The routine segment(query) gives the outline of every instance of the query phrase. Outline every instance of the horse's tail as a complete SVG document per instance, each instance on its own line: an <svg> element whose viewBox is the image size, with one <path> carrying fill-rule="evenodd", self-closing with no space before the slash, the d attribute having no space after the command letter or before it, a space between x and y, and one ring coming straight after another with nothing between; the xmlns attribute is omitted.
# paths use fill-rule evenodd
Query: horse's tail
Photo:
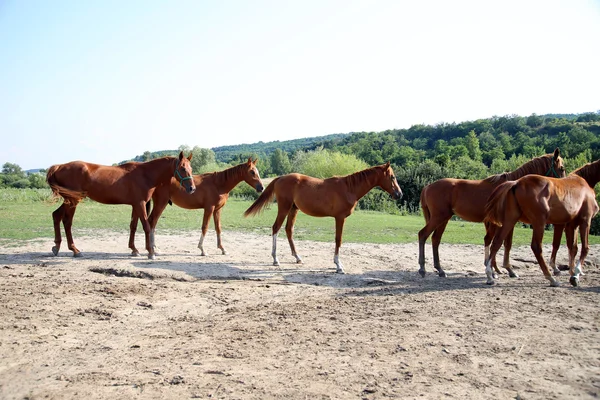
<svg viewBox="0 0 600 400"><path fill-rule="evenodd" d="M279 179L278 177L272 180L267 187L255 201L244 213L244 217L252 216L257 214L263 211L263 210L268 204L275 196L275 192L274 188L276 183Z"/></svg>
<svg viewBox="0 0 600 400"><path fill-rule="evenodd" d="M484 222L488 222L496 225L501 226L506 212L506 206L510 196L514 198L514 189L518 182L516 181L507 181L497 186L489 197L485 206L485 216Z"/></svg>
<svg viewBox="0 0 600 400"><path fill-rule="evenodd" d="M430 219L430 211L426 201L426 198L425 193L428 187L429 186L425 186L421 191L420 196L420 202L424 218L425 218L426 224Z"/></svg>
<svg viewBox="0 0 600 400"><path fill-rule="evenodd" d="M52 165L48 170L46 176L46 181L52 190L53 196L58 197L63 197L64 203L71 204L69 203L76 204L82 200L87 196L87 192L83 191L72 190L60 185L56 176L56 172L60 169L60 165Z"/></svg>

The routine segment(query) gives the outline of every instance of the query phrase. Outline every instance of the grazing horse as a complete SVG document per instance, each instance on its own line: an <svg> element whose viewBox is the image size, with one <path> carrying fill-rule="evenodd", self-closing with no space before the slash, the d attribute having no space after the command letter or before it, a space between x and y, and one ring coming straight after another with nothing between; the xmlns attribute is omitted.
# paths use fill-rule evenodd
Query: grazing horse
<svg viewBox="0 0 600 400"><path fill-rule="evenodd" d="M128 204L132 206L132 214L141 220L145 232L146 244L149 259L154 259L154 235L152 234L145 207L157 187L170 183L173 176L181 186L185 186L185 191L191 195L196 189L192 176L191 162L192 154L185 158L182 151L178 157L164 157L141 163L137 162L131 162L116 166L107 166L79 161L75 161L64 164L54 165L48 169L46 179L51 188L54 195L63 197L63 203L53 214L55 237L55 245L52 249L54 256L58 254L61 242L60 222L63 222L69 249L73 251L74 257L81 257L81 253L74 244L71 230L74 213L79 202L87 197L97 202L107 204Z"/></svg>
<svg viewBox="0 0 600 400"><path fill-rule="evenodd" d="M501 226L493 240L489 257L486 261L487 284L494 284L490 263L490 258L494 257L506 235L512 230L518 221L533 225L531 248L545 276L550 282L551 286L559 286L558 282L550 273L542 254L542 241L546 224L555 224L564 229L569 250L570 282L573 286L578 286L582 267L589 250L588 238L591 221L598 211L594 187L600 180L600 159L574 171L565 178L560 179L531 175L499 185L491 195L486 205L486 221ZM581 254L576 266L573 264L578 249L574 239L577 228L579 229L581 241Z"/></svg>
<svg viewBox="0 0 600 400"><path fill-rule="evenodd" d="M439 247L442 236L449 220L454 214L469 222L484 222L485 216L484 208L487 200L495 187L504 182L517 179L528 174L547 175L558 177L565 177L565 172L563 160L560 156L560 151L557 147L553 154L547 154L531 160L512 172L494 175L482 180L472 180L448 178L441 179L426 186L421 193L420 200L426 224L418 233L419 243L419 272L421 276L425 277L425 244L429 236L433 233L432 243L434 266L441 278L447 276L440 264L439 255ZM509 254L512 243L512 232L506 236L504 260L504 267L509 273L511 277L517 277L510 265ZM485 259L487 259L490 244L496 230L496 225L485 223L486 233L484 239ZM493 266L497 273L500 272L493 258Z"/></svg>
<svg viewBox="0 0 600 400"><path fill-rule="evenodd" d="M319 217L334 217L336 224L335 247L334 262L337 267L335 272L344 273L343 265L339 259L339 251L342 241L342 235L345 219L352 214L359 200L373 188L378 186L389 193L395 199L400 199L402 193L389 162L388 163L370 168L342 177L333 177L326 179L320 179L296 173L281 176L274 179L254 203L244 212L244 216L254 215L262 211L275 196L278 208L278 214L272 228L272 249L273 265L279 266L276 250L277 235L287 215L287 221L285 229L292 254L296 259L296 263L302 263L301 257L297 254L293 240L293 228L299 210L310 216Z"/></svg>
<svg viewBox="0 0 600 400"><path fill-rule="evenodd" d="M221 211L228 199L229 193L238 183L244 181L259 193L263 191L263 186L256 165L257 159L248 158L248 161L219 172L214 172L197 175L193 175L193 181L197 190L191 195L187 195L173 178L170 185L155 190L152 199L154 206L149 218L152 232L154 232L159 218L168 203L174 203L181 208L190 209L204 209L202 232L198 245L202 256L206 255L203 245L211 215L214 217L214 222L217 239L217 246L224 256L226 252L221 242L221 226L220 219ZM138 219L133 217L130 227L130 237L129 246L132 250L132 255L139 255L134 244L134 240Z"/></svg>

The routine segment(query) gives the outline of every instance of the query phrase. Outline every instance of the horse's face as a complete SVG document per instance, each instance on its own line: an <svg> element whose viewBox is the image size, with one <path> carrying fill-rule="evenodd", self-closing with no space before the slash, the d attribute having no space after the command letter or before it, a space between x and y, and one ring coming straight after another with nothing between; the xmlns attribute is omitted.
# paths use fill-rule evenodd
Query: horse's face
<svg viewBox="0 0 600 400"><path fill-rule="evenodd" d="M379 186L391 195L393 199L400 199L402 196L402 192L399 186L392 168L389 162L382 166L383 172L380 182Z"/></svg>
<svg viewBox="0 0 600 400"><path fill-rule="evenodd" d="M184 187L187 193L190 194L194 193L196 189L192 173L191 161L192 157L192 153L186 158L181 151L176 166L174 175L175 177L182 187Z"/></svg>
<svg viewBox="0 0 600 400"><path fill-rule="evenodd" d="M553 164L554 170L558 176L556 177L558 178L562 178L566 177L566 173L563 160L561 156L557 156L553 157Z"/></svg>
<svg viewBox="0 0 600 400"><path fill-rule="evenodd" d="M250 156L246 164L246 168L244 176L244 181L249 185L255 189L258 193L262 192L264 188L256 165L257 159L253 161Z"/></svg>

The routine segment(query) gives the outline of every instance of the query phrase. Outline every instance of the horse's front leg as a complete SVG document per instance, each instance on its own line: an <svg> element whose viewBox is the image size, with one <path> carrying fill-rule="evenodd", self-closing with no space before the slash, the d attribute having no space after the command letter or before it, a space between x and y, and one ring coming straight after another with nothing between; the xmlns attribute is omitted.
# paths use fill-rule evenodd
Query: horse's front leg
<svg viewBox="0 0 600 400"><path fill-rule="evenodd" d="M221 229L220 217L222 208L218 208L220 209L215 210L213 217L217 239L217 248L221 250L222 251L222 255L226 255L227 253L222 244L221 235L222 230Z"/></svg>
<svg viewBox="0 0 600 400"><path fill-rule="evenodd" d="M214 210L214 207L208 207L204 209L203 222L201 228L201 236L198 245L198 247L201 251L201 256L206 256L207 254L203 248L203 244L205 237L207 233L209 222Z"/></svg>
<svg viewBox="0 0 600 400"><path fill-rule="evenodd" d="M337 267L336 272L341 274L345 273L343 265L339 259L339 250L341 246L342 242L342 238L343 228L345 222L345 218L335 217L336 224L335 247L334 259L334 263L335 263Z"/></svg>
<svg viewBox="0 0 600 400"><path fill-rule="evenodd" d="M132 209L130 225L130 231L129 242L128 246L132 251L131 256L132 256L136 257L141 255L135 246L135 234L137 229L138 221L139 220L136 213L135 213L133 207Z"/></svg>
<svg viewBox="0 0 600 400"><path fill-rule="evenodd" d="M496 228L496 232L492 241L489 255L485 262L486 268L485 272L486 272L487 279L486 284L490 285L494 285L495 283L493 274L492 263L496 256L499 250L509 233L514 227L516 220L509 220L505 219L502 223L502 228Z"/></svg>
<svg viewBox="0 0 600 400"><path fill-rule="evenodd" d="M285 229L292 255L296 258L296 263L301 264L303 259L297 254L295 246L293 239L293 231L296 219L298 213L298 209L296 206L292 206L292 207L288 214L287 218L286 227Z"/></svg>
<svg viewBox="0 0 600 400"><path fill-rule="evenodd" d="M493 239L499 227L495 225L488 222L485 222L484 224L486 231L484 238L484 266L490 254L490 246ZM495 257L491 260L492 262L492 267L494 271L493 274L493 278L497 279L501 272L498 267L496 262Z"/></svg>
<svg viewBox="0 0 600 400"><path fill-rule="evenodd" d="M145 235L146 249L148 252L148 259L155 259L154 244L154 233L149 223L145 208L145 202L141 202L132 206L133 210L132 212L140 219Z"/></svg>
<svg viewBox="0 0 600 400"><path fill-rule="evenodd" d="M276 254L277 250L277 234L281 227L286 216L287 212L286 208L282 201L278 203L278 214L274 223L272 227L272 250L271 254L273 258L273 266L279 266L280 264Z"/></svg>

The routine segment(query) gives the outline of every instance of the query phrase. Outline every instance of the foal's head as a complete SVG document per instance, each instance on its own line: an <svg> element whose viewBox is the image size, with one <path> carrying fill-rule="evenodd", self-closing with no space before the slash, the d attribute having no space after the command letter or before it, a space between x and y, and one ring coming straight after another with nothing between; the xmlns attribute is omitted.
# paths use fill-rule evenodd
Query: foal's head
<svg viewBox="0 0 600 400"><path fill-rule="evenodd" d="M249 157L247 162L244 166L244 181L258 192L262 192L264 188L258 171L256 167L256 163L258 159L252 160L252 157Z"/></svg>
<svg viewBox="0 0 600 400"><path fill-rule="evenodd" d="M560 155L560 151L558 147L557 147L554 152L552 159L552 163L546 175L547 176L559 178L564 178L566 175L563 158Z"/></svg>
<svg viewBox="0 0 600 400"><path fill-rule="evenodd" d="M378 185L380 187L391 195L393 199L400 199L402 196L402 192L399 186L392 168L389 161L387 163L377 167L381 172L379 175L379 180Z"/></svg>
<svg viewBox="0 0 600 400"><path fill-rule="evenodd" d="M176 179L185 189L188 194L194 193L196 189L192 173L191 161L192 157L192 153L191 152L187 158L183 155L183 151L181 151L177 160L174 175Z"/></svg>

